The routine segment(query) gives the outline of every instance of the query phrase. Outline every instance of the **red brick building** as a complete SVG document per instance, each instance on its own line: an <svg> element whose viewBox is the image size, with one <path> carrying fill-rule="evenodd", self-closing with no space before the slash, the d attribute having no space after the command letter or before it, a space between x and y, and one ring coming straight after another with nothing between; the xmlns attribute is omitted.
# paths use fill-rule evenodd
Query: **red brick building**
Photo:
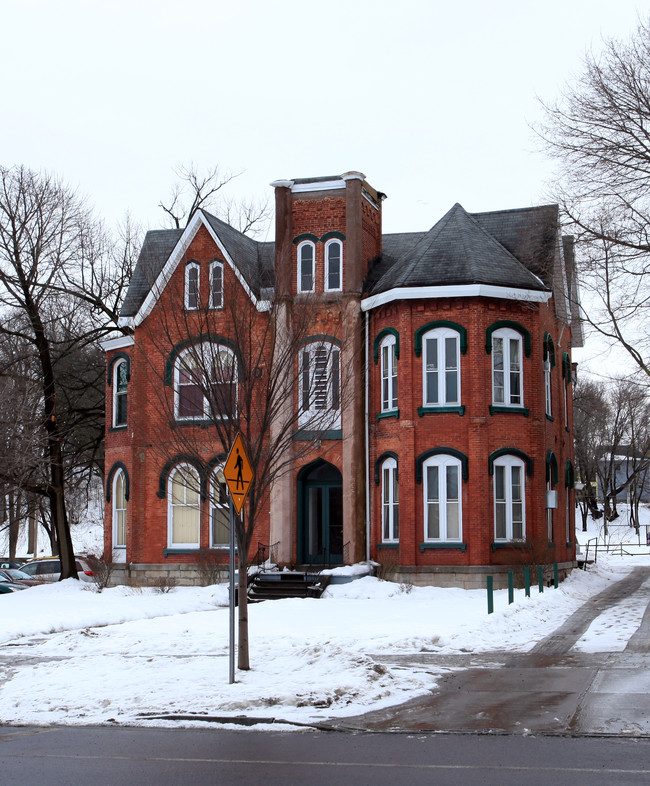
<svg viewBox="0 0 650 786"><path fill-rule="evenodd" d="M213 549L225 556L227 502L218 475L228 448L222 427L238 418L261 418L260 403L246 409L246 390L260 391L276 369L278 406L269 442L289 424L291 434L283 441L274 459L287 469L274 477L260 507L252 548L260 541L280 565L334 565L367 559L390 565L400 578L418 583L483 586L486 572L500 575L514 564L558 563L562 572L575 565L571 346L581 346L571 238L562 238L556 205L469 215L458 203L427 232L382 235L382 195L357 174L273 182L276 197L275 243L257 243L204 211L197 212L185 229L148 232L122 309L122 322L130 334L107 342L106 551L126 571L185 575L190 580L199 549ZM197 358L210 357L210 379L206 390L195 384ZM289 347L293 359L277 374L277 358ZM246 335L237 319L248 310Z"/></svg>

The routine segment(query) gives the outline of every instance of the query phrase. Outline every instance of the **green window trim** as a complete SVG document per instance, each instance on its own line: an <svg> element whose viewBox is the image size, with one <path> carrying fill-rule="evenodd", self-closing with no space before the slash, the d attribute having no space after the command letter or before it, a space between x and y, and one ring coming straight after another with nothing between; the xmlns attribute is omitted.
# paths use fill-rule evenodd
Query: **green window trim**
<svg viewBox="0 0 650 786"><path fill-rule="evenodd" d="M197 552L201 547L197 546L194 548L181 548L177 549L173 548L165 548L163 551L164 557L176 555L189 554L193 554Z"/></svg>
<svg viewBox="0 0 650 786"><path fill-rule="evenodd" d="M330 231L321 236L320 241L324 243L331 239L337 239L343 241L347 240L344 234L338 231ZM315 236L311 236L312 240ZM317 240L319 238L314 238Z"/></svg>
<svg viewBox="0 0 650 786"><path fill-rule="evenodd" d="M558 479L558 466L556 457L553 451L548 451L546 457L546 481L551 480L552 487L553 486L557 485Z"/></svg>
<svg viewBox="0 0 650 786"><path fill-rule="evenodd" d="M486 333L486 350L487 354L491 354L492 348L492 336L495 331L502 329L510 329L520 333L523 339L524 347L524 355L528 358L531 354L531 336L529 331L522 325L516 321L508 320L502 320L494 323L487 328Z"/></svg>
<svg viewBox="0 0 650 786"><path fill-rule="evenodd" d="M422 406L417 408L417 411L420 418L428 414L449 413L456 413L462 416L465 414L465 408L464 404L459 406Z"/></svg>
<svg viewBox="0 0 650 786"><path fill-rule="evenodd" d="M106 493L105 497L107 502L111 502L112 492L112 485L114 476L119 469L123 472L125 481L125 499L128 503L130 492L130 482L128 470L125 464L121 461L117 461L112 466L106 478Z"/></svg>
<svg viewBox="0 0 650 786"><path fill-rule="evenodd" d="M533 474L533 459L521 450L517 448L502 448L493 452L488 459L488 468L490 477L494 475L494 461L503 456L514 456L522 460L526 466L526 475L531 478Z"/></svg>
<svg viewBox="0 0 650 786"><path fill-rule="evenodd" d="M562 356L562 375L567 386L571 384L572 380L572 376L571 361L568 353L564 352Z"/></svg>
<svg viewBox="0 0 650 786"><path fill-rule="evenodd" d="M525 407L498 405L489 405L489 415L500 414L520 414L525 417L529 417L530 412L529 408Z"/></svg>
<svg viewBox="0 0 650 786"><path fill-rule="evenodd" d="M447 447L436 447L421 454L415 459L416 468L416 483L421 484L423 479L423 463L433 456L442 455L448 455L460 461L462 470L462 479L466 482L469 476L468 469L468 457L463 453L453 448Z"/></svg>
<svg viewBox="0 0 650 786"><path fill-rule="evenodd" d="M491 549L493 552L502 549L506 549L510 548L520 550L527 550L530 548L529 544L525 541L493 541L491 544Z"/></svg>
<svg viewBox="0 0 650 786"><path fill-rule="evenodd" d="M202 464L193 456L186 454L178 454L166 462L159 477L159 488L155 495L161 499L167 499L167 483L170 472L177 466L185 464L192 467L199 474L200 492L200 498L202 502L206 501L208 497L207 484L207 474Z"/></svg>
<svg viewBox="0 0 650 786"><path fill-rule="evenodd" d="M239 352L235 342L228 338L218 335L209 333L205 333L195 337L185 339L174 346L170 352L165 363L164 384L169 387L173 386L174 368L177 359L185 350L192 346L204 343L218 344L232 350L239 366Z"/></svg>
<svg viewBox="0 0 650 786"><path fill-rule="evenodd" d="M466 328L455 322L447 320L438 320L427 323L416 330L415 337L414 351L416 357L421 357L422 351L422 341L424 334L432 330L443 328L447 328L458 332L460 336L460 351L463 356L467 353L468 344Z"/></svg>
<svg viewBox="0 0 650 786"><path fill-rule="evenodd" d="M302 429L296 432L292 437L293 441L333 440L339 440L343 438L343 434L342 429L336 429L321 431L313 431Z"/></svg>
<svg viewBox="0 0 650 786"><path fill-rule="evenodd" d="M329 343L334 345L340 349L341 347L341 340L331 335L325 334L316 334L303 338L298 345L299 348L313 343L317 344L320 343Z"/></svg>
<svg viewBox="0 0 650 786"><path fill-rule="evenodd" d="M400 410L398 409L377 413L376 418L377 421L384 419L390 418L394 418L399 419L400 415Z"/></svg>
<svg viewBox="0 0 650 786"><path fill-rule="evenodd" d="M311 241L315 243L319 242L319 237L311 233L303 233L293 238L292 242L295 246L303 241L307 240Z"/></svg>
<svg viewBox="0 0 650 786"><path fill-rule="evenodd" d="M395 337L395 355L396 359L399 359L400 345L399 333L395 328L389 327L381 330L377 335L374 341L373 352L374 363L378 365L379 359L379 354L380 344L387 335L391 335Z"/></svg>
<svg viewBox="0 0 650 786"><path fill-rule="evenodd" d="M393 451L386 451L377 458L375 464L374 473L375 485L379 486L380 482L380 477L381 465L388 459L394 459L397 465L395 469L396 479L399 483L399 459L397 453Z"/></svg>
<svg viewBox="0 0 650 786"><path fill-rule="evenodd" d="M399 550L399 542L381 542L376 545L379 550Z"/></svg>
<svg viewBox="0 0 650 786"><path fill-rule="evenodd" d="M543 360L545 361L549 358L551 367L555 367L556 363L554 342L551 335L547 332L544 336L543 343Z"/></svg>
<svg viewBox="0 0 650 786"><path fill-rule="evenodd" d="M574 468L571 459L567 459L565 465L565 487L570 489L574 489L575 483Z"/></svg>
<svg viewBox="0 0 650 786"><path fill-rule="evenodd" d="M446 542L442 541L440 542L427 541L419 543L419 549L422 554L425 550L456 549L465 552L467 547L467 544L463 542L452 542L450 541Z"/></svg>
<svg viewBox="0 0 650 786"><path fill-rule="evenodd" d="M107 374L107 386L112 387L113 375L113 369L118 360L123 360L126 362L126 374L127 384L130 380L131 368L131 358L127 353L119 351L111 359L108 365Z"/></svg>

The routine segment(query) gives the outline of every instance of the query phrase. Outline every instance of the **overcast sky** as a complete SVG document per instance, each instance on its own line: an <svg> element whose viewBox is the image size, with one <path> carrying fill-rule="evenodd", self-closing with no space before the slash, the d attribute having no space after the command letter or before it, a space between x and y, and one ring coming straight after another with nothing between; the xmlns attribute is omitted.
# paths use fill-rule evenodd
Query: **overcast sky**
<svg viewBox="0 0 650 786"><path fill-rule="evenodd" d="M384 205L384 232L423 230L433 225L456 201L470 211L512 208L548 202L551 166L539 152L531 127L542 115L537 99L554 100L566 80L579 71L586 49L600 49L603 36L626 37L636 26L638 3L630 0L462 0L452 3L435 0L332 0L316 3L305 0L211 0L110 0L4 0L2 6L0 164L20 164L57 173L89 198L99 214L112 223L128 212L147 229L164 226L164 215L156 205L170 194L175 168L190 162L244 172L229 191L233 197L271 195L271 180L362 171L373 186L389 195Z"/></svg>

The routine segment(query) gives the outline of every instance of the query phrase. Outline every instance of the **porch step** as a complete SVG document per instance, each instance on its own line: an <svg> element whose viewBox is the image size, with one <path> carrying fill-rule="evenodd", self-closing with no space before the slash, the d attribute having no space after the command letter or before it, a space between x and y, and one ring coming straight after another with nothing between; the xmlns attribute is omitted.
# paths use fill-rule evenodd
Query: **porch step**
<svg viewBox="0 0 650 786"><path fill-rule="evenodd" d="M250 602L286 598L319 598L329 583L330 577L311 572L285 571L266 572L262 571L255 574L249 579L248 588L248 597Z"/></svg>

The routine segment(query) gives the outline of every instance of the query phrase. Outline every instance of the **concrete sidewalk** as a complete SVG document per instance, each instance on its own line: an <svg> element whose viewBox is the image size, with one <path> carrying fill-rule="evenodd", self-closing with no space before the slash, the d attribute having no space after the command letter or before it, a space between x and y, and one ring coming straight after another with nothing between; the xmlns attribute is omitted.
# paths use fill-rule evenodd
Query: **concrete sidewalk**
<svg viewBox="0 0 650 786"><path fill-rule="evenodd" d="M504 652L441 656L429 653L389 657L377 656L377 660L393 667L407 666L430 667L433 685L431 694L404 704L357 716L330 721L329 728L343 730L388 731L435 731L650 736L650 586L643 586L650 577L650 567L637 567L627 577L588 601L561 626L534 646L528 653L514 654ZM647 608L640 625L623 652L581 653L571 650L598 615L633 595L643 600Z"/></svg>

